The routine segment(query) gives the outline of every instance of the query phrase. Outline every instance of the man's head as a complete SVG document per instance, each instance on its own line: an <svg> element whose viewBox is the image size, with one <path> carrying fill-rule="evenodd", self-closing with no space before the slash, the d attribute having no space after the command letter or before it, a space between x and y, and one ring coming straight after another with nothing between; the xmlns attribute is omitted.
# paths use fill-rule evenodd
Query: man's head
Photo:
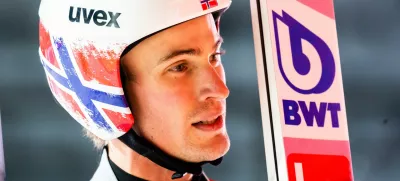
<svg viewBox="0 0 400 181"><path fill-rule="evenodd" d="M147 38L138 44L121 59L122 69L125 77L123 87L135 119L134 128L136 132L168 154L184 160L194 162L214 160L222 156L228 151L230 144L225 125L226 98L230 94L225 82L225 73L220 55L224 52L221 48L222 40L216 26L212 14L199 17L166 29Z"/></svg>
<svg viewBox="0 0 400 181"><path fill-rule="evenodd" d="M84 1L78 0L63 1L59 0L41 0L39 12L40 20L39 27L40 41L39 54L51 92L61 106L80 124L84 127L87 134L94 142L97 148L102 148L111 140L122 139L127 135L132 135L132 127L142 136L165 152L184 160L196 162L218 158L228 151L229 141L225 126L225 100L229 93L225 83L224 70L220 59L222 39L217 31L220 15L230 7L231 0L188 1L184 0L165 1L161 0L141 1L139 6L137 1L126 0L104 1L88 0ZM85 18L85 11L93 12L92 20ZM132 50L131 43L135 45Z"/></svg>

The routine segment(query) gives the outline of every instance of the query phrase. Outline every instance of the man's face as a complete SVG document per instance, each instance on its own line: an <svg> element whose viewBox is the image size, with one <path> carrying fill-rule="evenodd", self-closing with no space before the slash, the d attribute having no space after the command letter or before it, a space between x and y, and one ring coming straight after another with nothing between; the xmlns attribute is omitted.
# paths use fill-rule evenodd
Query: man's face
<svg viewBox="0 0 400 181"><path fill-rule="evenodd" d="M225 125L226 98L230 94L225 82L225 72L220 58L221 50L221 38L217 30L212 15L207 15L186 22L165 30L150 37L139 44L124 57L122 61L124 69L127 73L128 79L125 83L126 92L135 118L135 130L141 135L167 153L184 160L194 162L214 160L222 156L228 151L230 144Z"/></svg>

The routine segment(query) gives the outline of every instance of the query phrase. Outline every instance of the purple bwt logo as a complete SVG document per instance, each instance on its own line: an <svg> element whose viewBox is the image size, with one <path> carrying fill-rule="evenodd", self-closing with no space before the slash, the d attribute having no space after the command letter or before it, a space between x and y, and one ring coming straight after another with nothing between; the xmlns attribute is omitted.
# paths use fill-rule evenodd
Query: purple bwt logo
<svg viewBox="0 0 400 181"><path fill-rule="evenodd" d="M295 91L301 94L320 94L326 91L330 88L333 83L335 75L335 65L334 58L327 44L323 40L300 23L284 11L282 11L282 16L281 16L273 11L273 20L275 35L278 62L280 71L286 83ZM293 65L297 73L301 75L307 75L309 72L311 67L309 58L303 53L303 48L301 42L302 39L308 41L315 48L319 55L322 67L322 73L318 83L313 88L309 89L302 89L297 87L290 81L286 75L282 65L282 61L291 61L289 60L282 60L280 46L277 23L278 18L282 22L288 26L289 30L292 58Z"/></svg>
<svg viewBox="0 0 400 181"><path fill-rule="evenodd" d="M301 94L307 95L312 94L320 94L325 92L332 86L335 76L335 64L333 55L328 46L323 40L300 23L284 11L282 11L282 16L274 12L273 12L273 19L277 51L278 65L283 78L288 85L295 91ZM330 112L331 128L339 128L339 117L338 113L341 109L340 103L330 102L321 102L298 100L291 100L283 99L282 101L285 123L286 125L299 126L304 121L307 127L326 127L326 119ZM310 89L302 89L294 85L288 78L283 68L282 61L292 61L295 71L301 75L306 75L310 72L311 64L309 57L303 53L302 40L308 41L316 50L320 59L322 72L318 82L315 86ZM282 60L277 23L278 19L288 26L290 39L290 46L292 54L292 60Z"/></svg>

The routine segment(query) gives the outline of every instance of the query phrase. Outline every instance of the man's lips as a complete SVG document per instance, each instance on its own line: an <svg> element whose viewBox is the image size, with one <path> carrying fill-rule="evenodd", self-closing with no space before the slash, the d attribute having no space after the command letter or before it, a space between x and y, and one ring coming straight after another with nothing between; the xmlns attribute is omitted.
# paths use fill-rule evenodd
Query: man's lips
<svg viewBox="0 0 400 181"><path fill-rule="evenodd" d="M207 119L191 124L198 129L202 130L203 131L216 131L222 128L224 124L223 123L223 115L222 114L218 115L217 116L210 119Z"/></svg>
<svg viewBox="0 0 400 181"><path fill-rule="evenodd" d="M220 115L221 117L223 113L217 113L219 114L214 114L210 116L205 116L198 121L194 123L193 122L193 126L195 124L211 124L215 122Z"/></svg>

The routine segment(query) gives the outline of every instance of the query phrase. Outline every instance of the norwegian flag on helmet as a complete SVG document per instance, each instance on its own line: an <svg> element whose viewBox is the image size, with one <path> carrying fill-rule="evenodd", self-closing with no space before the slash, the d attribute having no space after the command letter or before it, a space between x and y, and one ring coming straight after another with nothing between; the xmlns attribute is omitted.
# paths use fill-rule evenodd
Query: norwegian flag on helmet
<svg viewBox="0 0 400 181"><path fill-rule="evenodd" d="M207 10L214 7L218 6L218 1L216 0L201 0L202 9L205 10Z"/></svg>
<svg viewBox="0 0 400 181"><path fill-rule="evenodd" d="M42 64L45 70L50 88L57 101L68 111L70 115L82 125L104 139L113 138L117 137L130 129L133 122L133 117L125 100L121 86L121 83L117 77L119 74L119 57L111 51L96 50L90 43L74 42L66 42L62 37L53 37L46 30L42 24L40 24L40 47L39 52Z"/></svg>

